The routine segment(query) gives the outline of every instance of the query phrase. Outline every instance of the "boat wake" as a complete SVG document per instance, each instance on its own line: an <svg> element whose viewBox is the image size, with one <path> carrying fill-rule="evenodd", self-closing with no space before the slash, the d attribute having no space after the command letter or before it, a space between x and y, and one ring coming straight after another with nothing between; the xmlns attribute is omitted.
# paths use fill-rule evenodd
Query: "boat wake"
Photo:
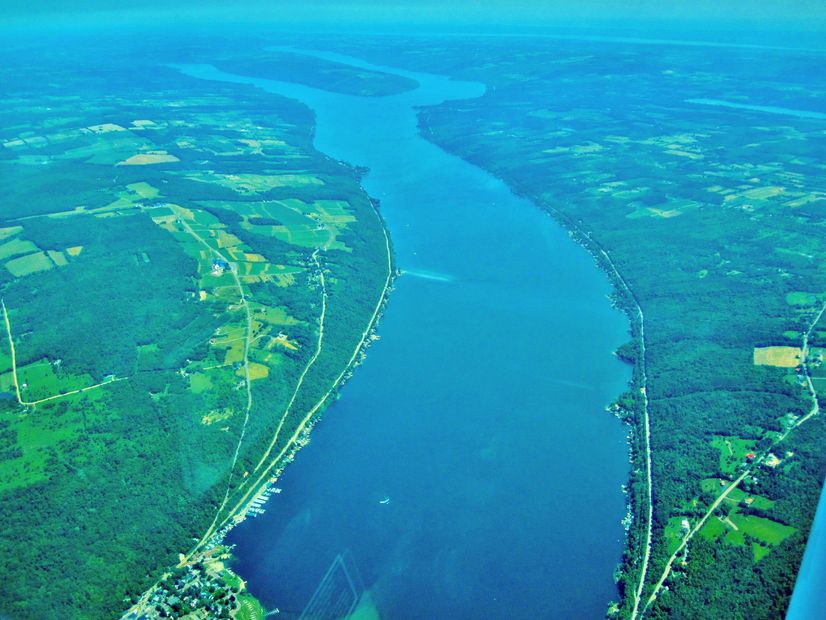
<svg viewBox="0 0 826 620"><path fill-rule="evenodd" d="M442 273L424 270L407 269L402 271L402 275L407 275L426 280L449 283L455 281L455 277L449 274Z"/></svg>

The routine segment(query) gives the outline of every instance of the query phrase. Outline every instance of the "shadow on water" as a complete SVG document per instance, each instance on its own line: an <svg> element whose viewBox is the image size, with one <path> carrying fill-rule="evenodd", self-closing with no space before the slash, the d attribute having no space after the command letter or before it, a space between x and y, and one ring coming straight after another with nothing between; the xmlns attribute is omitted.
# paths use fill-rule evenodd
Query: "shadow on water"
<svg viewBox="0 0 826 620"><path fill-rule="evenodd" d="M319 582L343 548L351 550L347 566L357 565L366 587L353 618L601 618L617 592L611 576L623 550L624 498L619 489L628 476L626 429L603 408L624 389L630 373L611 353L627 338L627 320L608 303L609 283L588 254L548 217L489 174L445 152L419 136L416 108L485 94L484 85L381 67L333 54L315 54L333 60L415 78L420 88L398 95L374 98L340 95L295 84L229 74L201 64L178 67L192 77L251 85L306 103L316 114L315 147L331 156L370 169L363 186L380 201L400 267L409 274L400 278L379 329L381 339L313 433L313 442L303 450L278 483L285 491L268 502L267 513L232 530L227 542L237 544L238 568L252 592L273 608L301 610L312 600L351 604L345 573L337 572L325 582L333 589L318 595Z"/></svg>

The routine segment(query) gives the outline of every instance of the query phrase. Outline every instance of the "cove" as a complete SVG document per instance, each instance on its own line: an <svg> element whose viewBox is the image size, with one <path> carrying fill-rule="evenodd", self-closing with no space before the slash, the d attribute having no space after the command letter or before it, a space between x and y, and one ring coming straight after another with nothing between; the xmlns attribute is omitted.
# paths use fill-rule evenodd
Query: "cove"
<svg viewBox="0 0 826 620"><path fill-rule="evenodd" d="M277 483L284 491L268 501L266 514L240 524L226 539L237 547L235 568L253 594L287 618L298 617L315 595L315 617L341 617L349 607L348 592L363 593L358 618L603 618L608 602L618 597L612 576L625 544L621 522L627 506L620 487L628 478L627 430L603 408L625 389L630 372L611 352L629 338L627 319L610 305L608 278L550 217L514 194L500 180L424 140L417 127L416 107L484 95L484 86L435 75L406 72L325 53L330 59L411 77L421 85L415 91L382 98L345 96L289 83L228 74L203 64L180 67L189 76L251 85L303 102L316 113L316 148L337 159L369 168L363 187L379 200L402 274L398 279L378 331L381 338L314 430L311 441Z"/></svg>

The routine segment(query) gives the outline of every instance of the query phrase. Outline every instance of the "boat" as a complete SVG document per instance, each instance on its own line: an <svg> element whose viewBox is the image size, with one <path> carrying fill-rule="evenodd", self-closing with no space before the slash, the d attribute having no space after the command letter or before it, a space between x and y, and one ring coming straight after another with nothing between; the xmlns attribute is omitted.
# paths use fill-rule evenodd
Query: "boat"
<svg viewBox="0 0 826 620"><path fill-rule="evenodd" d="M385 496L384 499L380 500L379 503L385 505L390 503L390 500L389 496Z"/></svg>

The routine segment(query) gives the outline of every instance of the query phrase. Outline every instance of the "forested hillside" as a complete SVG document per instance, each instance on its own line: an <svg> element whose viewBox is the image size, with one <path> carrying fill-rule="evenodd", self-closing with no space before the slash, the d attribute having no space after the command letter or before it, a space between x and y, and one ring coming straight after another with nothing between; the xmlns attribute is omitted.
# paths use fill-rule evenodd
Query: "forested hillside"
<svg viewBox="0 0 826 620"><path fill-rule="evenodd" d="M15 618L115 618L128 609L149 586L186 556L192 566L226 523L244 518L248 497L259 492L296 449L350 367L376 317L390 277L390 246L374 204L361 189L358 171L312 149L313 117L303 105L259 91L188 78L165 62L190 59L191 50L114 38L57 45L20 43L3 51L0 101L0 296L3 300L0 335L0 497L4 526L0 539L0 616ZM193 607L223 618L239 609L238 581L210 569L222 595ZM178 597L162 614L184 612ZM335 67L338 79L347 84L347 71Z"/></svg>

